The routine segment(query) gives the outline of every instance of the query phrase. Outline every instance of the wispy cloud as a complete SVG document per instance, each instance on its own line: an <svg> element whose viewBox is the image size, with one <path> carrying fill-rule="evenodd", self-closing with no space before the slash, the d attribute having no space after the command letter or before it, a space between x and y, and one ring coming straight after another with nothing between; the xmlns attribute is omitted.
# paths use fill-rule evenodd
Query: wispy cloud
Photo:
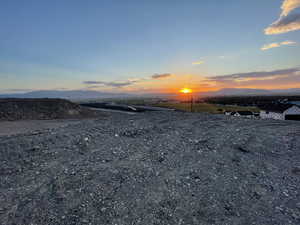
<svg viewBox="0 0 300 225"><path fill-rule="evenodd" d="M208 82L210 82L216 86L214 87L223 88L228 88L226 87L233 88L231 87L248 88L259 87L264 88L269 87L267 88L282 87L299 87L300 79L300 67L292 68L279 70L269 71L262 71L246 73L241 73L225 75L220 76L208 77L206 78Z"/></svg>
<svg viewBox="0 0 300 225"><path fill-rule="evenodd" d="M282 42L277 42L264 45L261 49L261 50L266 51L264 50L268 50L272 48L276 48L286 45L293 45L297 43L293 41L284 41Z"/></svg>
<svg viewBox="0 0 300 225"><path fill-rule="evenodd" d="M293 68L280 70L268 71L253 72L245 73L241 73L226 75L210 77L209 76L208 80L217 81L221 81L219 82L226 81L240 81L252 79L272 79L272 77L284 76L288 75L289 76L300 75L300 66L299 68L297 67L298 68Z"/></svg>
<svg viewBox="0 0 300 225"><path fill-rule="evenodd" d="M300 28L300 14L296 14L292 15L280 18L279 20L272 24L267 28L265 30L265 34L269 35L285 33L292 31L299 30Z"/></svg>
<svg viewBox="0 0 300 225"><path fill-rule="evenodd" d="M127 87L132 85L135 84L143 82L152 80L168 78L169 77L173 75L170 73L164 73L162 74L155 74L151 76L149 77L151 78L130 78L124 81L95 81L91 80L87 81L83 81L83 84L88 85L88 88L97 88L102 87L119 88Z"/></svg>
<svg viewBox="0 0 300 225"><path fill-rule="evenodd" d="M268 27L264 30L265 34L269 35L285 33L292 31L299 30L300 28L300 15L299 13L295 14L291 14L291 12L300 7L300 0L285 0L282 4L281 8L282 10L281 14L279 19L273 23Z"/></svg>
<svg viewBox="0 0 300 225"><path fill-rule="evenodd" d="M284 1L281 7L282 11L281 16L287 16L290 12L299 7L300 7L300 0L284 0Z"/></svg>
<svg viewBox="0 0 300 225"><path fill-rule="evenodd" d="M173 75L169 73L166 73L162 74L155 74L151 76L153 80L154 79L159 79L166 78L171 76Z"/></svg>
<svg viewBox="0 0 300 225"><path fill-rule="evenodd" d="M111 87L123 87L131 85L135 83L135 81L131 81L117 82L113 82L97 81L85 81L82 83L89 85L93 85L95 88L95 85L99 85Z"/></svg>
<svg viewBox="0 0 300 225"><path fill-rule="evenodd" d="M206 63L203 61L197 61L192 63L194 65L200 65Z"/></svg>

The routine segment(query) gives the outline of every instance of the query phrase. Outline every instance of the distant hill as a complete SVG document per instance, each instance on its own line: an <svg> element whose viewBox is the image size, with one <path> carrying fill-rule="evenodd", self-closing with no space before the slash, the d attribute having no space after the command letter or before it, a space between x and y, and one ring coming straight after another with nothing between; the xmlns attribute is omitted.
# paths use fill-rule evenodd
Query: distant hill
<svg viewBox="0 0 300 225"><path fill-rule="evenodd" d="M64 99L41 99L43 98L35 99L30 98L23 99L17 98L19 99L0 99L0 120L26 120L31 119L35 120L46 119L60 119L83 118L87 118L99 116L99 112L93 111L89 109L82 107L79 105Z"/></svg>
<svg viewBox="0 0 300 225"><path fill-rule="evenodd" d="M217 91L207 92L203 92L199 93L199 95L206 96L244 96L263 95L279 95L277 94L284 95L300 95L300 88L284 89L274 89L270 90L262 89L258 89L238 88L225 88Z"/></svg>
<svg viewBox="0 0 300 225"><path fill-rule="evenodd" d="M98 91L80 90L43 90L39 91L35 91L24 93L0 94L0 98L58 98L74 100L98 99L125 98L146 97L150 97L171 98L176 97L176 93L158 93L140 94L120 93L102 92ZM300 95L300 88L286 89L275 89L271 90L261 89L237 88L226 88L216 91L206 92L202 92L194 93L194 96L244 96L267 95Z"/></svg>
<svg viewBox="0 0 300 225"><path fill-rule="evenodd" d="M41 91L34 91L25 93L5 94L0 94L0 98L53 98L74 99L85 99L106 98L124 98L132 96L133 95L123 93L119 94L115 93L101 92L96 91L80 90L62 91L64 90L43 90Z"/></svg>

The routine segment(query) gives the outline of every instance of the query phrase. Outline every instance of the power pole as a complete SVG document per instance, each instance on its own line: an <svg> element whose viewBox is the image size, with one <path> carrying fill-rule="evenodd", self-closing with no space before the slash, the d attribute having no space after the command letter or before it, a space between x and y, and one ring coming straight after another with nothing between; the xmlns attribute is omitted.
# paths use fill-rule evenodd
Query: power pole
<svg viewBox="0 0 300 225"><path fill-rule="evenodd" d="M191 93L191 103L190 108L191 106L191 112L193 112L193 95Z"/></svg>

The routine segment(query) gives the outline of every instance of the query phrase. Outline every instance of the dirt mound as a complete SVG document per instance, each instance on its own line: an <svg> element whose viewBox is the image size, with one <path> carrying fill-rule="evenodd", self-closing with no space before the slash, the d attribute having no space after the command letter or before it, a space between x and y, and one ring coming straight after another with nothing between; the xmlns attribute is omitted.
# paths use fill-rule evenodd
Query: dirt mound
<svg viewBox="0 0 300 225"><path fill-rule="evenodd" d="M83 108L78 105L67 100L61 99L0 99L0 120L27 120L31 119L35 120L48 119L56 119L75 118L79 118L96 116L96 112Z"/></svg>

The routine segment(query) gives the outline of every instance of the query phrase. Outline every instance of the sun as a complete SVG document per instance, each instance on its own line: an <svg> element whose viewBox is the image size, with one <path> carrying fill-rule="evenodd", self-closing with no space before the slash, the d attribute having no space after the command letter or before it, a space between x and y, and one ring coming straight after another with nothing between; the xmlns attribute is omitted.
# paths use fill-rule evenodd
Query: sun
<svg viewBox="0 0 300 225"><path fill-rule="evenodd" d="M188 88L184 88L180 90L180 92L185 94L192 93L192 90Z"/></svg>

